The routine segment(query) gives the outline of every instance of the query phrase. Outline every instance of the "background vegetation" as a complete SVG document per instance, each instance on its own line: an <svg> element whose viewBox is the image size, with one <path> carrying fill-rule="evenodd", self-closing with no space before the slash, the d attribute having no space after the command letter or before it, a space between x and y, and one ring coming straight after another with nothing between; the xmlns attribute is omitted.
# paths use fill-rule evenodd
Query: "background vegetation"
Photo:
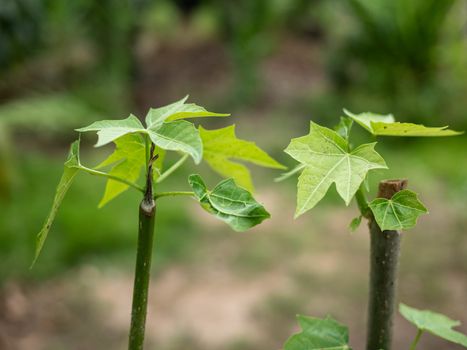
<svg viewBox="0 0 467 350"><path fill-rule="evenodd" d="M125 349L135 242L138 194L128 193L102 209L96 210L104 180L81 175L65 200L43 255L32 272L27 269L33 256L34 238L46 215L69 143L77 137L72 130L100 118L124 118L132 111L143 118L148 108L169 103L191 93L191 99L212 110L232 113L239 137L253 140L291 167L295 165L282 153L290 138L304 134L310 119L330 127L344 107L356 112L394 113L401 121L423 122L428 125L448 125L457 130L467 130L467 5L461 0L355 0L341 1L219 0L134 0L120 1L8 0L0 5L0 349ZM295 326L295 313L323 316L328 313L350 326L352 346L363 348L367 289L368 239L365 227L350 236L346 228L353 216L334 195L308 215L294 221L295 181L273 184L274 172L256 171L257 195L271 212L273 219L242 235L211 219L188 199L160 202L153 279L159 291L150 302L148 338L151 344L161 350L195 349L279 349ZM431 212L415 229L404 234L400 288L400 298L417 308L430 308L467 323L467 236L466 199L467 195L466 137L435 140L385 140L384 152L391 170L371 179L408 176L411 188L419 193ZM414 335L407 322L399 318L396 325L395 348L402 348ZM93 138L84 138L83 159L94 165ZM427 335L419 347L429 350L441 348L438 340ZM168 189L186 178L190 165L166 185ZM443 349L459 349L443 342ZM216 119L211 127L225 125ZM211 185L217 177L211 173Z"/></svg>

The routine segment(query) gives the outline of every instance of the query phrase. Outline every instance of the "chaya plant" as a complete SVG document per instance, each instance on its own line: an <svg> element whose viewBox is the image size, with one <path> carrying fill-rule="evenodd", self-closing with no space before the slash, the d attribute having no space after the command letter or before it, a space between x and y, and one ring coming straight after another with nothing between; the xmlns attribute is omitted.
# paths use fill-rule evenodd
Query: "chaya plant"
<svg viewBox="0 0 467 350"><path fill-rule="evenodd" d="M350 224L350 229L355 230L360 224L363 217L369 221L370 237L370 284L367 335L367 350L389 350L391 346L393 316L395 305L395 295L401 236L400 231L414 227L419 216L428 211L418 198L417 194L407 189L407 180L388 180L380 182L378 197L369 203L366 196L369 172L380 169L388 169L383 157L375 150L376 142L364 144L354 147L349 139L353 122L357 123L374 136L453 136L461 133L442 127L426 127L418 124L396 122L392 115L381 115L370 113L354 114L344 109L346 115L333 130L311 122L309 135L293 139L284 151L300 163L296 168L281 176L278 180L283 180L299 172L296 217L300 216L315 206L325 195L334 182L338 193L348 206L355 197L360 213ZM299 321L304 332L292 337L285 345L285 350L338 349L349 349L347 330L332 319L319 320L300 316ZM417 337L425 330L466 346L466 339L460 336L444 337L456 323L438 315L435 320L431 317L417 316L408 320L426 320L415 324L421 329ZM401 306L404 316L416 312ZM441 328L447 332L434 332L433 327ZM418 340L410 348L414 349Z"/></svg>
<svg viewBox="0 0 467 350"><path fill-rule="evenodd" d="M238 160L266 167L281 169L285 168L253 143L236 138L234 125L213 131L198 127L183 119L206 117L225 117L230 115L210 112L195 104L187 104L185 98L167 106L149 110L143 125L137 117L130 115L127 119L98 121L77 131L81 133L90 132L97 132L98 138L96 148L114 142L115 151L97 167L89 168L81 164L79 154L80 140L75 141L71 146L69 155L64 165L64 172L57 189L52 208L43 228L38 234L34 262L37 260L62 200L78 172L83 172L107 178L106 188L99 206L103 206L129 188L139 191L143 197L139 207L139 229L129 343L129 350L143 349L147 305L156 208L156 203L160 198L172 196L189 196L197 200L204 209L227 224L236 231L244 231L258 224L271 216L264 207L256 201L250 192L253 187L251 178L248 168L234 160ZM217 172L223 176L230 177L209 190L201 177L195 174L189 176L188 181L193 191L180 191L162 192L158 191L159 184L167 178L190 157L197 165L203 159ZM181 158L163 172L163 164L166 151L177 151ZM138 183L143 169L144 179ZM105 167L111 167L108 172L101 171Z"/></svg>

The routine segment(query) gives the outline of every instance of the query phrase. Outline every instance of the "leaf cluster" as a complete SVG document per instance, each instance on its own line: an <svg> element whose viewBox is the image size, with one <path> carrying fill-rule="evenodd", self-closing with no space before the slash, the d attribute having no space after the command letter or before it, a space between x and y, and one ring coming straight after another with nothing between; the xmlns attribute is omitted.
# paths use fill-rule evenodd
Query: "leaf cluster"
<svg viewBox="0 0 467 350"><path fill-rule="evenodd" d="M239 161L276 169L285 168L252 142L237 138L234 125L216 130L209 130L184 119L211 117L226 117L230 114L211 112L202 107L192 103L186 103L188 96L167 106L150 109L145 118L145 126L136 116L131 115L125 119L97 121L88 126L76 130L80 133L96 132L98 137L95 147L100 147L113 143L115 147L114 152L94 168L82 166L79 156L79 140L72 144L69 156L64 165L64 173L58 186L50 214L37 237L35 260L38 257L60 205L76 174L80 171L107 178L106 188L99 204L100 208L117 197L131 187L145 194L148 186L155 187L169 176L190 157L197 165L203 160L216 172L229 179L221 182L210 192L199 175L191 175L188 181L194 192L178 191L155 194L155 199L172 195L188 195L198 200L201 206L216 217L230 225L235 231L244 231L258 224L270 216L264 207L255 200L249 191L253 191L253 184L249 169ZM180 156L179 160L164 170L166 151L176 151ZM147 179L150 168L155 170L151 179ZM146 174L142 181L142 173ZM109 168L107 172L101 170Z"/></svg>
<svg viewBox="0 0 467 350"><path fill-rule="evenodd" d="M378 198L370 203L367 202L365 193L368 189L368 175L375 170L388 169L384 159L375 149L376 142L362 144L356 147L349 141L354 121L375 137L382 136L414 137L419 136L454 136L462 133L449 130L447 126L439 127L428 127L411 123L405 123L397 122L392 114L382 115L368 112L359 114L352 113L344 109L345 116L341 117L339 123L333 130L311 122L309 134L304 136L292 139L285 152L300 163L296 168L282 175L278 180L283 180L295 174L300 173L298 180L297 203L295 216L298 217L314 207L326 194L331 186L335 184L337 192L347 206L355 198L360 210L360 215L351 221L350 229L355 230L361 222L362 217L374 218L382 230L399 230L411 228L415 226L418 216L428 212L414 192L407 190L398 193L391 199Z"/></svg>

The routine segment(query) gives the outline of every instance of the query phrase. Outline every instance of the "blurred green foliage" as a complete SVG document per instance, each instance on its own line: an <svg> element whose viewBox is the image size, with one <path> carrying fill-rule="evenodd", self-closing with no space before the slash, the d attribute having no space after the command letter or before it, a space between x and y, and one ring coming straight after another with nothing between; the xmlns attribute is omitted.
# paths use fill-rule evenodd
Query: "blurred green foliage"
<svg viewBox="0 0 467 350"><path fill-rule="evenodd" d="M330 14L333 5L328 4L327 13L328 18L343 24L341 28L330 28L330 49L327 55L327 69L334 88L325 98L321 107L335 103L340 99L343 104L362 110L377 110L383 112L391 111L399 115L405 115L416 122L467 125L464 111L456 101L467 92L465 81L467 74L467 38L464 31L466 8L464 2L453 0L442 1L430 0L416 0L412 1L396 0L349 0L345 5L341 4L340 10Z"/></svg>
<svg viewBox="0 0 467 350"><path fill-rule="evenodd" d="M438 58L440 53L437 49L441 38L445 23L456 0L439 1L435 0L414 0L410 1L398 0L350 0L348 5L358 30L349 34L340 51L337 52L337 59L341 61L334 66L334 78L338 84L360 83L367 85L369 89L378 89L387 92L395 92L399 84L404 83L404 79L409 79L419 86L432 80L439 62ZM355 64L366 67L357 71L361 74L350 76L353 72L346 67Z"/></svg>

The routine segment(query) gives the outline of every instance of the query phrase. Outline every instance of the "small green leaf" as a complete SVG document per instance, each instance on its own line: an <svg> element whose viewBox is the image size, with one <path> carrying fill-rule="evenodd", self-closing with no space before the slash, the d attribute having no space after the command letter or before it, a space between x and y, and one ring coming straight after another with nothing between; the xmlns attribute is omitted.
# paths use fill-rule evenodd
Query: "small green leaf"
<svg viewBox="0 0 467 350"><path fill-rule="evenodd" d="M391 199L377 198L368 204L381 230L398 230L409 229L415 226L419 216L427 213L427 210L419 200L416 193L409 190L403 190L396 193Z"/></svg>
<svg viewBox="0 0 467 350"><path fill-rule="evenodd" d="M368 112L359 114L354 114L344 109L345 113L372 134L376 136L391 136L414 137L425 137L448 136L453 136L462 134L464 133L448 129L448 126L438 127L427 127L421 124L405 123L396 122L394 118L391 114L387 115L380 115Z"/></svg>
<svg viewBox="0 0 467 350"><path fill-rule="evenodd" d="M192 123L182 120L170 122L165 122L161 125L155 127L151 127L148 129L149 137L154 144L162 149L167 150L180 151L189 154L194 160L196 164L199 164L202 158L203 152L203 147L199 132Z"/></svg>
<svg viewBox="0 0 467 350"><path fill-rule="evenodd" d="M64 171L60 181L57 187L56 192L50 212L41 230L36 237L36 244L34 260L31 266L32 267L38 258L43 247L51 227L64 197L67 192L80 168L79 153L79 139L71 145L69 154L64 164Z"/></svg>
<svg viewBox="0 0 467 350"><path fill-rule="evenodd" d="M233 229L240 232L245 231L250 228L259 224L264 220L271 216L262 205L258 203L248 191L236 185L233 179L228 179L221 182L211 191L208 191L204 182L199 175L190 175L189 179L189 183L193 190L201 205L204 209L229 225Z"/></svg>
<svg viewBox="0 0 467 350"><path fill-rule="evenodd" d="M148 127L153 127L161 124L165 121L172 121L180 119L188 118L209 117L225 117L231 115L229 114L209 112L204 108L195 104L185 104L186 100L188 99L188 95L182 99L176 102L166 106L154 109L150 109L146 117L146 123Z"/></svg>
<svg viewBox="0 0 467 350"><path fill-rule="evenodd" d="M253 192L253 186L251 176L247 167L231 160L239 160L270 168L282 169L286 168L276 161L260 148L253 142L238 139L235 133L235 124L224 128L213 130L206 130L200 126L199 129L203 144L204 150L204 159L213 170L225 177L231 177L241 186Z"/></svg>
<svg viewBox="0 0 467 350"><path fill-rule="evenodd" d="M338 125L335 126L334 130L343 138L347 141L349 140L350 134L351 129L353 124L353 119L352 119L348 117L340 117L340 121Z"/></svg>
<svg viewBox="0 0 467 350"><path fill-rule="evenodd" d="M114 140L116 147L114 152L109 157L95 168L98 169L113 164L115 164L109 172L110 175L125 179L131 182L135 182L139 179L142 167L145 165L146 159L146 155L145 142L141 135L137 134L128 134ZM129 185L108 178L104 195L99 204L99 207L102 207L110 201L128 189Z"/></svg>
<svg viewBox="0 0 467 350"><path fill-rule="evenodd" d="M353 232L360 226L362 219L362 215L358 215L360 216L354 218L349 225L349 228L351 232Z"/></svg>
<svg viewBox="0 0 467 350"><path fill-rule="evenodd" d="M348 153L348 142L334 131L311 122L309 135L293 139L285 151L287 153L306 167L299 178L298 186L297 207L295 217L299 216L316 205L324 196L331 185L335 182L337 191L348 205L369 171L373 169L387 169L383 158L374 150L375 143L362 145Z"/></svg>
<svg viewBox="0 0 467 350"><path fill-rule="evenodd" d="M98 141L94 147L99 147L107 144L126 134L139 132L142 133L146 133L145 129L137 117L131 114L128 118L120 120L109 120L97 121L86 127L80 128L75 131L82 132L97 131Z"/></svg>
<svg viewBox="0 0 467 350"><path fill-rule="evenodd" d="M302 332L292 335L286 342L284 346L284 350L349 350L351 349L348 344L349 340L348 332L348 328L329 317L322 319L299 315L297 316Z"/></svg>
<svg viewBox="0 0 467 350"><path fill-rule="evenodd" d="M420 310L413 308L401 303L399 306L399 311L403 317L416 326L420 331L426 331L451 342L467 347L467 335L454 330L452 328L460 325L460 322L451 319L442 314L437 313L427 310Z"/></svg>

